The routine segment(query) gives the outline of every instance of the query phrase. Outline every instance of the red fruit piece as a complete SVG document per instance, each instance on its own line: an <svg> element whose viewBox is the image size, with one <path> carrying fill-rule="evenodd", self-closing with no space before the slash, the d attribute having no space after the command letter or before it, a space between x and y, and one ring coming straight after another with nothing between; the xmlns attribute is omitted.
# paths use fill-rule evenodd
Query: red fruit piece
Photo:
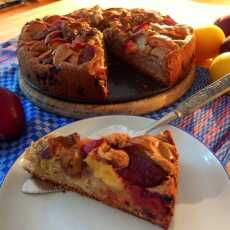
<svg viewBox="0 0 230 230"><path fill-rule="evenodd" d="M124 148L124 149L128 154L130 158L130 162L128 167L120 170L119 172L118 170L119 175L120 175L131 184L136 185L143 187L152 187L158 185L163 181L165 180L167 176L167 172L158 165L153 161L152 161L148 155L145 151L147 151L142 146L135 144L132 145Z"/></svg>
<svg viewBox="0 0 230 230"><path fill-rule="evenodd" d="M96 51L95 46L87 44L86 44L84 48L81 50L79 55L78 64L82 64L89 61L94 58Z"/></svg>
<svg viewBox="0 0 230 230"><path fill-rule="evenodd" d="M51 39L48 43L48 46L49 44L52 48L56 48L57 47L61 44L63 44L67 42L63 39L61 38L55 38Z"/></svg>
<svg viewBox="0 0 230 230"><path fill-rule="evenodd" d="M164 15L163 23L167 25L172 25L170 26L176 25L176 21L173 19L168 15L166 15L165 17Z"/></svg>
<svg viewBox="0 0 230 230"><path fill-rule="evenodd" d="M4 88L0 88L0 140L10 140L19 137L22 132L24 128L24 113L22 105L17 95Z"/></svg>
<svg viewBox="0 0 230 230"><path fill-rule="evenodd" d="M86 45L87 44L82 41L78 39L76 39L74 40L73 41L71 45L72 48L76 50L78 50L84 48Z"/></svg>
<svg viewBox="0 0 230 230"><path fill-rule="evenodd" d="M130 188L129 188L131 195L132 193L133 200L136 204L141 205L142 209L142 214L148 218L150 218L150 219L154 217L162 218L166 215L167 215L170 210L168 209L167 205L171 203L172 202L174 202L172 197L169 197L169 195L167 200L165 199L165 195L161 195L161 194L155 192L151 192L141 188L136 187L132 187Z"/></svg>
<svg viewBox="0 0 230 230"><path fill-rule="evenodd" d="M123 47L125 51L127 54L131 54L136 52L138 48L137 44L133 41L131 40L129 40L125 43L124 43Z"/></svg>
<svg viewBox="0 0 230 230"><path fill-rule="evenodd" d="M54 153L53 153L52 149L48 146L46 148L42 149L39 153L39 154L42 159L46 159L47 160L52 158Z"/></svg>
<svg viewBox="0 0 230 230"><path fill-rule="evenodd" d="M142 30L147 30L149 27L149 23L144 23L140 24L136 26L134 26L132 30L134 31L132 32L137 32L141 30L144 31Z"/></svg>
<svg viewBox="0 0 230 230"><path fill-rule="evenodd" d="M94 149L95 148L96 148L102 144L103 140L101 139L97 140L91 140L84 144L83 145L81 148L81 152L84 158L85 157L86 157L88 153Z"/></svg>

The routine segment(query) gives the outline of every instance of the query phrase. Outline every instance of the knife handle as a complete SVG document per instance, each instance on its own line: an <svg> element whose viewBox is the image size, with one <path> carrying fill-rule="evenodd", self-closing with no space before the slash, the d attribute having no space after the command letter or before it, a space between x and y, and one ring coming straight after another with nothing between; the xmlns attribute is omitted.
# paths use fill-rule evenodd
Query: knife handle
<svg viewBox="0 0 230 230"><path fill-rule="evenodd" d="M229 73L224 76L218 80L207 86L196 93L179 104L175 111L178 117L181 117L193 112L193 111L212 101L223 94L230 90L230 73Z"/></svg>

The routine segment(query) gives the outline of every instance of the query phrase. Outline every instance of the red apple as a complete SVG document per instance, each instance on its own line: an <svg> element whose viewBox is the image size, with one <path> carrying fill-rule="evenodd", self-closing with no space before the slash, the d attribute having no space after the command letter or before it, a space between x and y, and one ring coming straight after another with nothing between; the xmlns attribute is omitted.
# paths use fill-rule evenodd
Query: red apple
<svg viewBox="0 0 230 230"><path fill-rule="evenodd" d="M22 132L24 128L25 123L24 122L24 113L22 105L17 95L4 88L0 88L0 141L3 140L11 140L16 138L19 137Z"/></svg>
<svg viewBox="0 0 230 230"><path fill-rule="evenodd" d="M230 35L230 15L227 15L220 17L213 23L218 26L222 29L225 34L226 37Z"/></svg>
<svg viewBox="0 0 230 230"><path fill-rule="evenodd" d="M220 53L229 52L230 52L230 36L228 36L223 43L220 48Z"/></svg>

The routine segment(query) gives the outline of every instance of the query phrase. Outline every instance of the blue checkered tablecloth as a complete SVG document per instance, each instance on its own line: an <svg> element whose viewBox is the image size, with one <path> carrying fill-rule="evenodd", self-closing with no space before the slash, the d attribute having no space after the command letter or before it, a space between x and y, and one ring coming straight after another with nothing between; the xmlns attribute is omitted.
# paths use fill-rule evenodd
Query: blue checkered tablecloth
<svg viewBox="0 0 230 230"><path fill-rule="evenodd" d="M12 165L24 150L30 144L32 140L36 140L49 132L74 121L74 119L65 118L45 111L32 104L22 93L18 84L18 65L15 52L16 48L16 40L14 39L1 44L0 45L0 87L4 87L16 93L21 99L24 108L26 121L26 129L20 139L10 142L0 142L0 185ZM173 124L189 133L198 139L212 151L220 161L224 167L229 167L230 159L230 96L225 95L219 98L200 109L180 120L176 120ZM196 78L192 87L179 101L168 107L157 112L146 115L146 116L157 120L167 113L173 110L178 103L185 98L191 95L209 83L209 75L207 70L199 67L196 72Z"/></svg>

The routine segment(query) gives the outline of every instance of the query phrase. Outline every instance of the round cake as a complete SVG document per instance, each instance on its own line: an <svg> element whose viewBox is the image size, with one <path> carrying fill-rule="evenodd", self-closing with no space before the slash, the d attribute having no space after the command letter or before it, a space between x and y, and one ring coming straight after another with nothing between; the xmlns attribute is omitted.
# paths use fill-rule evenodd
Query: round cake
<svg viewBox="0 0 230 230"><path fill-rule="evenodd" d="M127 65L131 65L139 71L152 78L167 87L171 87L177 83L191 69L195 54L195 42L193 29L189 26L176 23L170 16L161 14L154 11L149 12L142 9L135 9L113 8L103 10L97 6L89 9L80 9L64 16L54 15L28 22L23 28L18 40L17 55L21 73L33 86L50 95L58 98L62 98L74 101L103 101L108 97L109 93L108 85L109 71L109 63L113 62L112 58L108 56L106 50L113 54Z"/></svg>

